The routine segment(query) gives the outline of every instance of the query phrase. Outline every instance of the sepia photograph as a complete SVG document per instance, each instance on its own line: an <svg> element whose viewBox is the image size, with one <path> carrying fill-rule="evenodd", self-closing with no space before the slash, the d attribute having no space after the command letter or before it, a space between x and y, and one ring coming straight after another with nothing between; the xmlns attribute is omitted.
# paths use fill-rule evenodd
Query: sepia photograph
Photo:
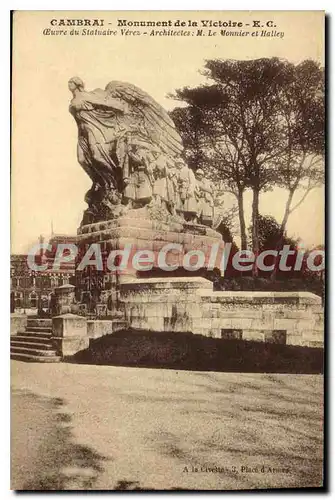
<svg viewBox="0 0 335 500"><path fill-rule="evenodd" d="M10 281L11 491L275 491L300 490L321 492L325 487L324 430L325 183L325 11L68 11L16 10L11 14L11 226Z"/></svg>

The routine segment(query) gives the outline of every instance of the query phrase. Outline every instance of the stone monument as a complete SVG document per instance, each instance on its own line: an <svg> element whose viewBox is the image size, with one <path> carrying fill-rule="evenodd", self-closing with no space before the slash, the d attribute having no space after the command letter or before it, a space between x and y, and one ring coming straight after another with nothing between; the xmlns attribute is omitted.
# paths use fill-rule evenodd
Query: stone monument
<svg viewBox="0 0 335 500"><path fill-rule="evenodd" d="M193 275L181 266L181 261L187 252L200 249L208 256L214 244L221 245L222 241L221 235L211 228L212 219L208 183L201 183L200 172L197 179L184 160L182 140L167 112L145 92L131 84L117 81L109 82L105 88L87 91L82 80L76 76L69 81L69 88L73 95L70 105L70 112L78 125L78 161L93 182L85 197L88 207L85 211L78 232L79 260L91 244L98 244L102 253L103 269L98 270L91 267L77 271L77 286L76 297L85 310L93 300L101 315L129 316L129 306L125 312L121 285L140 278L143 285L143 272L130 263L125 269L108 272L106 262L110 252L131 248L132 255L140 249L154 255L154 263L150 272L146 272L145 284L147 289L154 279L161 279L170 293L174 293L171 287L176 271L179 278L183 277L187 289L187 277ZM163 277L157 262L159 253L167 244L178 244L180 249L177 256L173 249L166 255L166 262L175 269L173 273L168 269ZM202 288L204 280L198 278L198 285ZM176 292L180 298L180 281ZM192 277L192 289L197 285Z"/></svg>
<svg viewBox="0 0 335 500"><path fill-rule="evenodd" d="M204 171L199 169L194 173L188 166L183 155L182 140L167 112L147 94L132 84L116 81L109 82L104 89L86 91L82 79L75 77L68 82L73 96L69 107L78 127L78 161L93 182L85 197L87 205L78 232L78 261L75 291L67 288L58 292L62 315L55 318L53 327L55 342L65 346L65 353L72 353L86 345L88 340L115 331L115 323L136 329L166 332L188 332L213 337L316 346L323 345L323 314L320 298L308 292L214 292L211 282L200 275L204 269L222 268L225 250L221 235L213 229L213 188ZM93 265L81 266L83 258L94 247L102 259L93 259ZM88 321L72 314L74 312L88 316ZM77 325L74 336L70 325ZM191 265L192 257L196 257L196 265ZM131 259L140 252L141 259ZM75 308L71 304L75 293ZM102 319L111 319L110 325Z"/></svg>

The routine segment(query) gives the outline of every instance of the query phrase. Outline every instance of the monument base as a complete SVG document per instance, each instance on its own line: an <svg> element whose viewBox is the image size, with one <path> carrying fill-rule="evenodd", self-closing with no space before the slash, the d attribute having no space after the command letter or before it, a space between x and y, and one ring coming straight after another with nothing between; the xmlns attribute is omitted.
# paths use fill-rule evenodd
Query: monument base
<svg viewBox="0 0 335 500"><path fill-rule="evenodd" d="M168 280L154 278L143 280L135 280L121 285L121 299L124 304L125 316L130 328L161 332L189 332L209 337L231 340L245 340L315 347L323 347L323 338L324 330L321 298L308 292L214 292L210 281L203 278L172 278Z"/></svg>
<svg viewBox="0 0 335 500"><path fill-rule="evenodd" d="M220 234L207 226L186 222L177 216L156 213L154 218L148 206L140 209L132 209L116 219L81 226L78 231L79 260L83 258L91 244L97 244L101 252L103 268L97 270L88 265L83 271L76 271L76 299L80 306L80 312L89 314L94 310L98 317L122 318L125 314L123 301L120 296L120 291L122 284L143 276L164 274L164 278L167 283L176 273L186 276L192 276L192 257L196 262L197 256L190 254L186 270L184 257L189 252L200 250L205 260L201 264L205 269L210 258L213 262L212 268L219 264L222 258L224 243ZM145 261L145 252L149 252L153 260L151 269L142 263L137 265L133 256L139 251L143 251ZM124 255L115 257L112 263L116 264L121 258L122 269L110 270L110 263L108 259L112 251L124 251ZM162 250L168 245L173 246L162 256ZM167 269L162 269L161 260L163 256Z"/></svg>
<svg viewBox="0 0 335 500"><path fill-rule="evenodd" d="M136 279L122 284L120 297L124 306L125 318L131 328L167 332L193 332L198 319L200 319L202 314L200 301L202 296L198 293L212 290L212 283L204 278L193 277L185 278L171 278L169 279L156 278L142 279Z"/></svg>
<svg viewBox="0 0 335 500"><path fill-rule="evenodd" d="M200 276L193 276L190 267L186 270L184 256L199 249L205 256L206 268L210 260L212 270L216 267L222 268L224 245L220 234L207 226L188 223L175 217L164 215L164 220L152 217L150 209L146 208L131 210L116 219L82 226L77 233L81 259L92 243L98 244L101 250L104 268L97 271L88 266L84 271L77 272L76 296L83 313L89 313L93 303L95 316L91 320L118 319L129 328L160 332L189 332L210 337L279 343L315 347L323 347L323 314L320 297L306 292L214 292L212 282ZM128 246L130 250L123 270L109 271L105 266L111 251L123 251ZM151 271L137 270L131 257L140 250L150 252L155 258ZM158 260L161 250L170 245L179 245L177 251L171 250L165 255L168 268L180 271L185 274L177 277L175 272L167 270L161 275ZM90 335L95 338L114 330L109 326L98 323L90 326ZM91 302L83 300L89 295Z"/></svg>

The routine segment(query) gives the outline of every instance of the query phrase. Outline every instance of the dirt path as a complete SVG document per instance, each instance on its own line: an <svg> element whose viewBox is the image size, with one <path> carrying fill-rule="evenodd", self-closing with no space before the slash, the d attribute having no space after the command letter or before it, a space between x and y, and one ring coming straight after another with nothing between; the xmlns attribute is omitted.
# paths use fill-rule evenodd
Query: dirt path
<svg viewBox="0 0 335 500"><path fill-rule="evenodd" d="M12 417L12 487L16 489L104 489L235 489L322 486L322 375L280 375L197 372L64 364L31 364L12 361L13 406Z"/></svg>

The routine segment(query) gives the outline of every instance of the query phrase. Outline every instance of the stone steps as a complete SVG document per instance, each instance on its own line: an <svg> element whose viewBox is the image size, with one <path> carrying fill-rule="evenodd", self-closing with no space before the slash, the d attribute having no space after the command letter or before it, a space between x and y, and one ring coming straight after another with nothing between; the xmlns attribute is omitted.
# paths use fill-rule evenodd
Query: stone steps
<svg viewBox="0 0 335 500"><path fill-rule="evenodd" d="M53 350L51 343L50 343L33 342L29 340L15 339L11 340L11 347L15 348L19 347L36 349L47 350Z"/></svg>
<svg viewBox="0 0 335 500"><path fill-rule="evenodd" d="M52 349L42 349L36 348L30 345L27 347L20 346L16 346L11 344L11 353L14 354L30 354L38 356L43 356L47 357L52 356L56 356L56 351L51 348Z"/></svg>
<svg viewBox="0 0 335 500"><path fill-rule="evenodd" d="M28 318L27 322L27 326L32 327L53 328L52 327L52 319L41 319L33 318L35 319Z"/></svg>
<svg viewBox="0 0 335 500"><path fill-rule="evenodd" d="M18 333L19 336L26 336L39 338L37 337L49 338L50 340L51 334L53 332L45 331L41 331L37 332L33 331L30 328Z"/></svg>
<svg viewBox="0 0 335 500"><path fill-rule="evenodd" d="M42 362L47 363L60 362L62 357L58 356L39 356L31 354L15 353L11 353L11 359L16 360L28 362Z"/></svg>
<svg viewBox="0 0 335 500"><path fill-rule="evenodd" d="M15 335L11 335L10 350L11 358L22 361L45 362L58 362L63 358L56 353L64 353L62 344L55 347L51 339L52 333L52 319L32 319L28 318L26 327L24 331L20 331ZM95 324L96 332L99 337L106 333L113 333L128 327L128 322L121 319L116 319L107 322L102 326L103 321L95 321L87 322ZM67 344L73 340L70 336L67 340ZM78 350L83 348L80 343ZM77 352L75 346L73 352ZM94 334L94 327L91 333ZM54 338L54 343L58 340ZM90 338L95 338L94 335ZM106 324L108 328L106 331Z"/></svg>
<svg viewBox="0 0 335 500"><path fill-rule="evenodd" d="M32 319L28 318L25 331L21 332L11 337L10 350L11 359L29 362L57 362L61 361L61 356L58 356L52 344L51 338L52 330L52 319Z"/></svg>
<svg viewBox="0 0 335 500"><path fill-rule="evenodd" d="M11 341L15 342L20 341L24 342L37 343L46 344L50 344L50 336L38 335L39 336L28 335L25 333L21 333L23 334L16 335L12 337L11 336Z"/></svg>
<svg viewBox="0 0 335 500"><path fill-rule="evenodd" d="M30 326L28 322L28 324L26 328L29 332L42 333L48 333L50 336L52 332L52 327L38 327Z"/></svg>

